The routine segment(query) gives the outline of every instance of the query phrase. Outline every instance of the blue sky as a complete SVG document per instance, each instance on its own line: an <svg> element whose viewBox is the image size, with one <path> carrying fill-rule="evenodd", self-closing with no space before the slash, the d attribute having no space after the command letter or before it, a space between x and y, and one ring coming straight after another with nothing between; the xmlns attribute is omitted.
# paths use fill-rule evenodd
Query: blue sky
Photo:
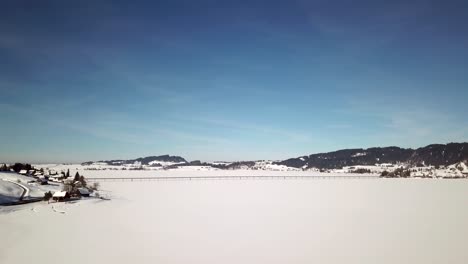
<svg viewBox="0 0 468 264"><path fill-rule="evenodd" d="M2 1L0 12L0 124L0 161L71 162L165 154L180 155L188 159L217 160L280 159L345 148L383 146L419 147L433 143L468 141L468 14L468 4L461 1L135 1Z"/></svg>

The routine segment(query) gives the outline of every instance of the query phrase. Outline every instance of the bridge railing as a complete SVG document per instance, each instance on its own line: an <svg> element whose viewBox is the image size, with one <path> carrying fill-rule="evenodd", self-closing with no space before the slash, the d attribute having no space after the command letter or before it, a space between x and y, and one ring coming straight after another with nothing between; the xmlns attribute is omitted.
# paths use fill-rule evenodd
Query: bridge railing
<svg viewBox="0 0 468 264"><path fill-rule="evenodd" d="M339 175L320 175L318 176L165 176L143 177L110 177L100 178L96 177L86 178L87 180L92 182L95 181L107 182L112 181L160 181L181 180L185 180L189 181L194 180L309 180L332 179L379 179L381 176L369 175L345 175L347 176Z"/></svg>

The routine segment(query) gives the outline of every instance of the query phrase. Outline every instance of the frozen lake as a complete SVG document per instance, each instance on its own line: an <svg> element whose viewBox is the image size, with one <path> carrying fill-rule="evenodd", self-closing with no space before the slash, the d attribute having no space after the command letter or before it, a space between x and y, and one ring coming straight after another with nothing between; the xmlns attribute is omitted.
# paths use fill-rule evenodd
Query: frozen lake
<svg viewBox="0 0 468 264"><path fill-rule="evenodd" d="M38 204L23 206L16 211L0 209L0 263L64 263L131 263L358 263L468 263L468 180L367 179L342 180L302 180L168 181L140 182L103 182L101 194L112 196L112 201L88 200L73 204Z"/></svg>

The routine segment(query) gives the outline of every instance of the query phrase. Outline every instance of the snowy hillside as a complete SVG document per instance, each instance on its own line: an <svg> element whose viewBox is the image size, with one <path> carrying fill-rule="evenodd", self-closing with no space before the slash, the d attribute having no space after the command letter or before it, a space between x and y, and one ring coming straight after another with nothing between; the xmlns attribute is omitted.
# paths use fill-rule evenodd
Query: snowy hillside
<svg viewBox="0 0 468 264"><path fill-rule="evenodd" d="M42 198L46 192L51 191L51 192L60 191L62 188L62 183L51 183L47 185L42 185L38 183L33 177L21 175L17 173L9 172L0 172L0 204L11 202L15 202L19 200L24 192L23 200Z"/></svg>
<svg viewBox="0 0 468 264"><path fill-rule="evenodd" d="M104 165L125 166L140 166L144 165L157 166L166 166L183 163L188 163L184 158L178 156L162 155L160 156L150 156L142 158L133 159L127 160L107 160L94 162L92 161L82 163L82 165Z"/></svg>
<svg viewBox="0 0 468 264"><path fill-rule="evenodd" d="M416 149L407 149L396 147L375 148L363 149L348 149L325 153L321 153L289 159L276 163L290 167L301 168L340 169L347 166L385 164L385 163L394 164L406 164L412 166L446 166L460 162L468 159L468 143L451 143L447 144L435 144Z"/></svg>

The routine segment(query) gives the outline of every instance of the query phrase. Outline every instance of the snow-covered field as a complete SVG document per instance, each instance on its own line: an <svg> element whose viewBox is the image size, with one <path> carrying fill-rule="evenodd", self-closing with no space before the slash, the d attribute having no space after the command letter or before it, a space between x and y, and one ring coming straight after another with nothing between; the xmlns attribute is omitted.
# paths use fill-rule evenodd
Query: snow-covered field
<svg viewBox="0 0 468 264"><path fill-rule="evenodd" d="M186 166L175 169L166 170L158 168L152 168L148 167L143 170L122 170L122 166L111 166L107 165L93 166L82 166L78 164L65 165L44 164L40 165L35 165L33 167L54 170L58 172L70 170L70 175L74 175L77 171L81 175L91 178L102 178L125 177L155 177L153 176L169 177L192 176L192 177L203 176L322 176L333 175L354 176L358 175L363 176L362 174L340 172L337 174L327 172L323 173L313 170L303 171L282 166L272 167L277 165L270 165L269 169L247 169L223 170L205 166ZM375 173L367 175L379 175L380 174ZM271 168L275 168L277 170L272 170Z"/></svg>
<svg viewBox="0 0 468 264"><path fill-rule="evenodd" d="M13 202L17 201L21 196L23 193L23 189L15 183L0 179L0 204L4 203Z"/></svg>
<svg viewBox="0 0 468 264"><path fill-rule="evenodd" d="M13 202L17 201L23 192L22 186L28 190L24 198L26 200L32 198L40 198L44 196L44 193L49 191L53 192L61 190L62 188L61 184L57 183L51 183L48 185L41 185L37 183L27 183L30 181L35 180L34 178L10 172L0 172L0 204L7 202Z"/></svg>
<svg viewBox="0 0 468 264"><path fill-rule="evenodd" d="M37 168L42 168L48 171L63 172L67 170L73 175L77 172L88 177L131 177L138 175L137 177L144 177L161 176L165 177L178 176L231 176L327 176L331 175L340 176L379 176L385 171L392 172L400 168L406 169L410 171L412 177L449 178L468 177L468 167L463 161L449 166L433 167L435 166L417 167L413 167L403 164L386 164L364 165L349 166L338 169L325 170L322 172L316 168L312 168L305 170L279 165L272 164L272 161L257 161L253 167L240 169L227 170L223 170L209 166L181 166L177 168L165 169L162 167L136 166L114 166L98 163L88 166L83 166L79 164L58 165L54 164L47 164L33 165ZM365 169L370 173L360 174L355 171ZM134 170L140 168L142 170Z"/></svg>
<svg viewBox="0 0 468 264"><path fill-rule="evenodd" d="M345 180L312 180L159 181L141 182L102 182L100 194L113 198L107 201L90 198L78 202L48 204L44 202L13 207L0 208L0 263L74 263L256 263L422 263L468 263L467 239L468 235L467 180L413 179L350 179ZM107 170L92 172L102 174L115 173ZM147 171L136 171L137 176Z"/></svg>

